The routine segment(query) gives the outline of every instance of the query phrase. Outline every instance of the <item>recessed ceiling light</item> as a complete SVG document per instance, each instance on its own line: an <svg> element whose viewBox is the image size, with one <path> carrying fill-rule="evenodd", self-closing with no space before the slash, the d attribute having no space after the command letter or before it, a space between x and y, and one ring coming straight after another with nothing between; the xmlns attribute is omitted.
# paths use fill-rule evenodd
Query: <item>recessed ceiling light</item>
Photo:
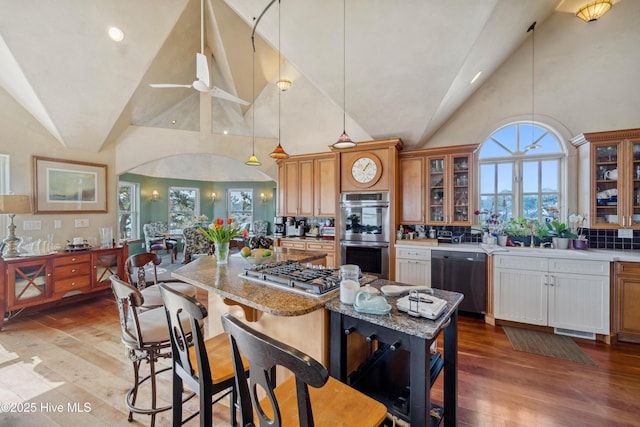
<svg viewBox="0 0 640 427"><path fill-rule="evenodd" d="M472 84L481 76L482 72L483 71L479 71L472 79L470 82L470 84Z"/></svg>
<svg viewBox="0 0 640 427"><path fill-rule="evenodd" d="M225 129L223 132L224 135L227 135L228 133L227 129L226 131Z"/></svg>
<svg viewBox="0 0 640 427"><path fill-rule="evenodd" d="M122 30L116 27L110 27L108 30L108 34L110 38L114 41L119 42L123 40L124 38L124 34Z"/></svg>

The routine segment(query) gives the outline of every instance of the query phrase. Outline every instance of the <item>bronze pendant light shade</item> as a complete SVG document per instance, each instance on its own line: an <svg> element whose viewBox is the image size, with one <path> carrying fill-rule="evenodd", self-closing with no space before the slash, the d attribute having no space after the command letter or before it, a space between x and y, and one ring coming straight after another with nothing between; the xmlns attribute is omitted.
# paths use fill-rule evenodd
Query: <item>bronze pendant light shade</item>
<svg viewBox="0 0 640 427"><path fill-rule="evenodd" d="M356 147L357 143L351 140L349 136L346 132L346 0L343 0L343 131L342 133L336 142L332 144L332 147L338 149L344 149Z"/></svg>
<svg viewBox="0 0 640 427"><path fill-rule="evenodd" d="M291 82L287 80L283 80L281 77L281 66L280 43L281 25L280 0L278 2L278 81L275 83L278 87L278 146L270 153L270 157L276 159L287 159L289 156L281 145L281 94L291 86ZM284 83L288 81L288 85Z"/></svg>

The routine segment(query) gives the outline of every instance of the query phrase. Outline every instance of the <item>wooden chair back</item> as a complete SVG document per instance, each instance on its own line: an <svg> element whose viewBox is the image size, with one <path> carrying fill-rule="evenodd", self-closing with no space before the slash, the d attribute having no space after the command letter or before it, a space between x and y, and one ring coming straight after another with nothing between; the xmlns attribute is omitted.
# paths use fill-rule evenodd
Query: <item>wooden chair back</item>
<svg viewBox="0 0 640 427"><path fill-rule="evenodd" d="M117 303L122 333L122 338L125 344L133 345L137 348L142 348L144 344L138 316L139 311L138 308L142 306L144 302L144 298L138 289L122 280L116 275L110 276L111 284Z"/></svg>
<svg viewBox="0 0 640 427"><path fill-rule="evenodd" d="M266 425L278 427L282 425L281 411L274 390L274 367L280 365L291 371L295 377L299 421L302 426L314 426L313 416L309 394L308 386L319 388L325 384L329 377L327 369L314 359L298 350L263 334L249 327L226 312L222 317L223 328L229 334L230 338L236 376L236 386L238 390L240 404L241 422L242 426L257 425ZM257 395L259 388L265 391L271 408L263 408ZM247 359L251 368L249 386L247 376L242 367L241 355ZM254 423L254 410L260 422ZM267 417L268 413L273 414L273 419Z"/></svg>
<svg viewBox="0 0 640 427"><path fill-rule="evenodd" d="M158 254L147 252L145 253L135 254L130 256L127 260L126 265L127 272L129 279L129 283L133 284L135 283L138 289L143 290L147 285L147 281L145 268L150 262L153 266L153 284L158 284L157 269L157 265L161 264L162 260Z"/></svg>

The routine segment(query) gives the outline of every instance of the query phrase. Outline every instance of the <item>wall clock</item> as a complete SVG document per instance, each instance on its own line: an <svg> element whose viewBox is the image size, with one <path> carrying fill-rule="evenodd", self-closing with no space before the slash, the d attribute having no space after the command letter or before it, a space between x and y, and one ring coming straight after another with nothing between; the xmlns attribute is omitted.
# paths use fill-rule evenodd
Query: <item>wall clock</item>
<svg viewBox="0 0 640 427"><path fill-rule="evenodd" d="M360 153L352 160L350 170L350 177L354 185L361 187L369 187L375 184L380 178L382 174L382 165L380 159L372 153Z"/></svg>

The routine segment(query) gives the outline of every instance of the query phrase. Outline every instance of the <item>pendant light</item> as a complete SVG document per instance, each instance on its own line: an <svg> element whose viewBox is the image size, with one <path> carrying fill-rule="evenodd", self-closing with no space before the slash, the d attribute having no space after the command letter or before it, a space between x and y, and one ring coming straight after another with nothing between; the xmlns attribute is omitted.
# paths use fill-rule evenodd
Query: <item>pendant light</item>
<svg viewBox="0 0 640 427"><path fill-rule="evenodd" d="M525 152L539 148L538 141L534 140L535 126L535 101L534 103L535 95L534 77L535 67L535 27L537 23L535 20L528 28L527 31L532 33L532 48L531 71L531 143L524 148L524 152Z"/></svg>
<svg viewBox="0 0 640 427"><path fill-rule="evenodd" d="M352 148L356 146L356 142L352 141L346 132L346 0L343 0L343 131L342 133L336 142L332 144L332 147L338 149L343 149Z"/></svg>
<svg viewBox="0 0 640 427"><path fill-rule="evenodd" d="M281 55L280 50L281 28L281 15L280 11L281 5L280 0L279 0L278 13L279 14L278 19L278 79L277 83L278 89L278 144L276 148L270 153L270 157L276 159L288 159L289 155L286 152L281 145L281 93L289 88L291 82L289 82L289 86L283 87L280 83L287 80L281 80Z"/></svg>
<svg viewBox="0 0 640 427"><path fill-rule="evenodd" d="M260 166L261 162L257 158L255 155L255 52L255 43L253 43L253 34L252 36L252 45L253 49L252 56L252 95L253 99L252 114L252 154L245 164L251 166Z"/></svg>
<svg viewBox="0 0 640 427"><path fill-rule="evenodd" d="M587 22L591 22L596 20L603 16L607 12L609 11L612 6L612 2L609 0L597 0L587 4L582 7L576 12L576 16L581 19Z"/></svg>

